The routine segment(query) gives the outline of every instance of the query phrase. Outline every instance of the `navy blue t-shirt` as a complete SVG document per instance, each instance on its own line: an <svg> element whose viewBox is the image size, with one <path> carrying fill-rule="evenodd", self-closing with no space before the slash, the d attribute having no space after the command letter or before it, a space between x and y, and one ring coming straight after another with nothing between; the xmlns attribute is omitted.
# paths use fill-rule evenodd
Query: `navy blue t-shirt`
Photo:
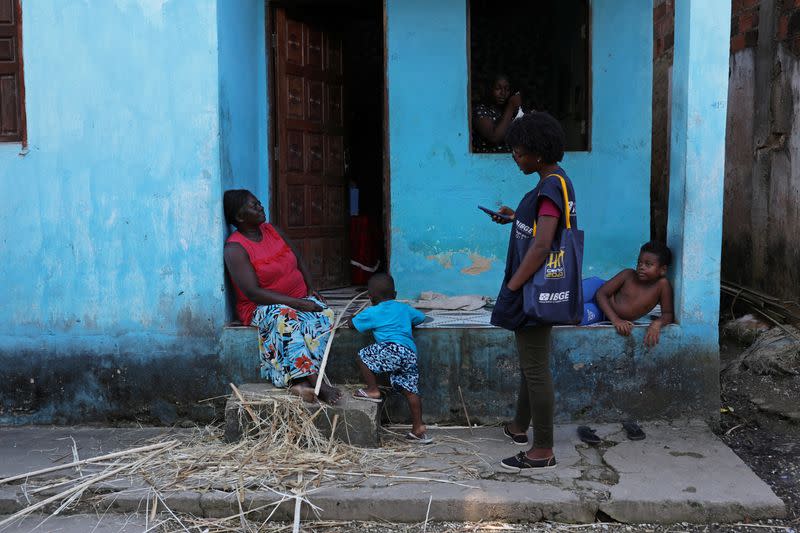
<svg viewBox="0 0 800 533"><path fill-rule="evenodd" d="M512 223L504 278L491 319L492 324L507 329L514 330L527 325L537 325L523 312L523 298L521 289L512 293L507 287L507 283L518 268L528 250L535 240L534 228L539 207L540 198L545 197L552 201L559 209L561 213L555 239L560 238L560 233L566 226L564 213L568 211L571 227L577 228L577 214L574 190L571 182L563 170L559 166L555 172L542 178L534 189L528 192L521 200L515 212L515 219ZM563 191L561 181L557 175L563 177L567 188L569 204L565 208Z"/></svg>
<svg viewBox="0 0 800 533"><path fill-rule="evenodd" d="M577 228L577 215L574 191L571 181L563 170L559 166L556 171L542 178L534 189L528 192L521 200L515 212L515 219L512 223L512 227L506 266L504 284L505 285L519 266L527 251L534 241L533 231L538 211L540 198L545 197L551 200L561 211L561 216L555 238L556 241L566 224L564 218L565 211L563 190L559 176L563 177L567 188L569 203L568 208L571 226Z"/></svg>

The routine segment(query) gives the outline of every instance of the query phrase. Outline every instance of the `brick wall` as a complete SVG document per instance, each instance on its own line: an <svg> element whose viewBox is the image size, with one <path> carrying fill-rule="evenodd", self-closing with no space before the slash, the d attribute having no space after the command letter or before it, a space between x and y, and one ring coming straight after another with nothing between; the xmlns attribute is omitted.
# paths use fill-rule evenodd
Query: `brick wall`
<svg viewBox="0 0 800 533"><path fill-rule="evenodd" d="M778 11L778 20L776 32L776 38L779 42L783 42L795 55L800 55L800 0L784 0Z"/></svg>
<svg viewBox="0 0 800 533"><path fill-rule="evenodd" d="M732 0L731 40L730 45L732 54L746 48L756 47L758 42L759 24L761 13L761 0ZM786 44L795 55L800 55L800 0L777 0L776 9L778 18L775 39ZM654 60L667 56L674 46L674 0L654 0ZM766 12L763 16L770 16Z"/></svg>
<svg viewBox="0 0 800 533"><path fill-rule="evenodd" d="M760 10L760 0L732 0L732 7L731 34L731 54L735 53L745 48L756 46L758 41L758 30Z"/></svg>

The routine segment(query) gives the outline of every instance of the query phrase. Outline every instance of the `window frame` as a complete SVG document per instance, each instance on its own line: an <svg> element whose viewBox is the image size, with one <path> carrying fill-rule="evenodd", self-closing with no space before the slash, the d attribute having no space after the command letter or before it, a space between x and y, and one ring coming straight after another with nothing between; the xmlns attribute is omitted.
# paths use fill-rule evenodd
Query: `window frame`
<svg viewBox="0 0 800 533"><path fill-rule="evenodd" d="M25 99L24 66L22 24L23 26L21 0L10 0L11 2L14 19L13 26L15 30L16 75L18 87L17 90L17 106L18 133L11 135L6 135L0 134L0 144L22 143L23 148L27 146L27 123Z"/></svg>
<svg viewBox="0 0 800 533"><path fill-rule="evenodd" d="M592 153L593 113L593 45L593 0L584 0L586 26L584 39L586 59L586 119L585 148L577 150L566 150L565 153ZM478 152L474 151L473 138L474 130L473 125L474 113L472 83L472 25L471 0L465 0L466 26L467 88L468 130L466 137L468 145L468 153L472 156L507 156L512 152Z"/></svg>

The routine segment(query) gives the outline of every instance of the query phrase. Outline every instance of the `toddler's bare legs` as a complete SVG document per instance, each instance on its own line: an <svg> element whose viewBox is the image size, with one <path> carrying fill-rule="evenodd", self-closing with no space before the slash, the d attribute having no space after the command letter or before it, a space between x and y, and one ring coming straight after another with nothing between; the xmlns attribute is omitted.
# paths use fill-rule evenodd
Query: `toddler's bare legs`
<svg viewBox="0 0 800 533"><path fill-rule="evenodd" d="M358 363L362 378L367 387L363 390L369 397L379 399L381 396L377 384L377 380L375 375L365 364L359 357L358 359Z"/></svg>
<svg viewBox="0 0 800 533"><path fill-rule="evenodd" d="M412 420L412 433L418 437L420 437L425 433L427 428L422 422L421 407L421 400L420 396L416 394L403 389L403 392L408 402Z"/></svg>

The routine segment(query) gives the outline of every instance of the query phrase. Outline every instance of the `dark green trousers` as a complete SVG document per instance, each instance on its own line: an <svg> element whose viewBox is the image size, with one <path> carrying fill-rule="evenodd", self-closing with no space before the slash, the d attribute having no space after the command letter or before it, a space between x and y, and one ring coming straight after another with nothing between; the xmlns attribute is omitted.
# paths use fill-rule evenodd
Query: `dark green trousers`
<svg viewBox="0 0 800 533"><path fill-rule="evenodd" d="M550 366L550 352L551 326L540 327L525 327L515 332L521 375L516 414L514 420L518 427L527 428L532 422L533 430L533 448L553 448L554 393L553 382Z"/></svg>

